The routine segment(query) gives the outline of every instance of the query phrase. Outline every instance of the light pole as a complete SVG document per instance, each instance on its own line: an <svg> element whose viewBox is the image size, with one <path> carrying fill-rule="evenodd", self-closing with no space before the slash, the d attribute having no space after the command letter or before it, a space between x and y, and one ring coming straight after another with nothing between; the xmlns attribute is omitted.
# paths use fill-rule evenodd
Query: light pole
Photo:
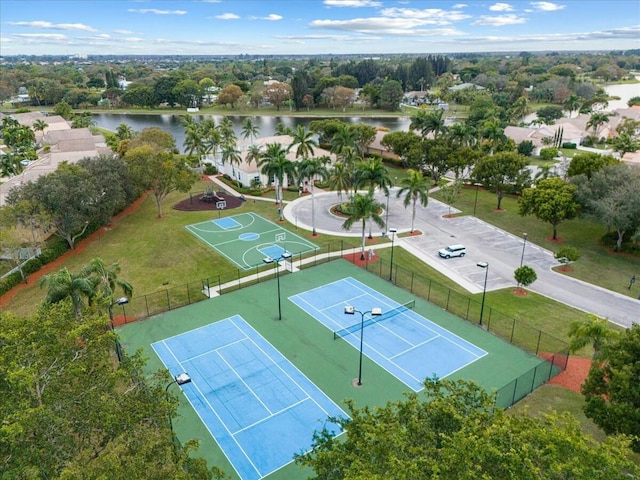
<svg viewBox="0 0 640 480"><path fill-rule="evenodd" d="M390 264L390 268L389 281L392 281L393 265L394 246L395 234L397 233L397 229L393 228L392 228L388 230L392 235L391 255Z"/></svg>
<svg viewBox="0 0 640 480"><path fill-rule="evenodd" d="M478 196L479 185L477 182L476 185L476 190L475 194L474 209L473 214L475 217L476 213L477 204Z"/></svg>
<svg viewBox="0 0 640 480"><path fill-rule="evenodd" d="M110 304L108 309L109 313L110 323L110 328L113 333L114 330L114 320L112 308L115 305L126 305L129 301L128 297L121 297ZM120 345L117 339L115 341L115 345L117 357L120 363L122 359L122 354L120 349Z"/></svg>
<svg viewBox="0 0 640 480"><path fill-rule="evenodd" d="M387 198L386 204L385 223L385 227L388 228L389 210L389 208L390 192L388 188L385 193Z"/></svg>
<svg viewBox="0 0 640 480"><path fill-rule="evenodd" d="M353 315L358 312L361 316L360 340L359 357L359 369L357 385L360 386L362 385L362 369L363 347L364 318L366 314L370 314L373 316L378 316L382 315L382 311L380 307L375 307L370 310L362 312L356 309L352 306L346 305L344 308L344 313L349 315Z"/></svg>
<svg viewBox="0 0 640 480"><path fill-rule="evenodd" d="M528 235L525 231L525 233L523 233L523 239L524 237L522 252L521 257L520 266L521 268L523 266L523 262L525 251L526 244Z"/></svg>
<svg viewBox="0 0 640 480"><path fill-rule="evenodd" d="M171 385L176 384L180 386L191 383L192 379L186 372L180 374L175 376L173 381L168 384L165 389L165 392L167 403L169 402L168 394L168 390ZM172 416L170 413L169 418L170 426L172 438L172 443L174 438L174 434L172 420Z"/></svg>
<svg viewBox="0 0 640 480"><path fill-rule="evenodd" d="M278 319L280 320L282 319L281 302L280 280L279 273L279 262L288 259L293 255L289 252L285 251L277 258L273 259L269 257L264 258L263 262L268 264L269 263L275 262L276 266L277 291L278 303Z"/></svg>
<svg viewBox="0 0 640 480"><path fill-rule="evenodd" d="M481 327L483 324L483 317L485 301L486 291L487 280L488 276L489 264L486 262L479 262L478 261L477 266L482 268L485 269L485 276L484 283L482 300L481 307L481 311L480 315L479 324Z"/></svg>

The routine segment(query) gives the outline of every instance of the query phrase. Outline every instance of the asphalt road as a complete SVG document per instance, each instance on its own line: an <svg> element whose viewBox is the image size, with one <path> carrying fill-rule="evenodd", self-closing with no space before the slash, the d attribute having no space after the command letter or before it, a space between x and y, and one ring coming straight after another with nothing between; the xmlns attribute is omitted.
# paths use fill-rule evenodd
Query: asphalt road
<svg viewBox="0 0 640 480"><path fill-rule="evenodd" d="M395 239L395 245L402 246L426 263L458 283L472 293L482 292L485 277L487 273L487 291L516 286L513 276L514 270L522 264L531 266L536 271L538 278L528 289L578 309L595 314L621 326L629 327L634 323L640 323L640 301L552 271L552 267L559 266L552 253L520 237L512 235L472 216L445 218L446 214L458 211L430 197L428 207L418 206L414 228L421 231L422 235ZM349 233L341 228L344 219L330 214L330 207L338 202L339 198L335 192L315 193L315 209L312 208L311 196L302 197L287 204L284 210L285 217L300 228L312 230L312 211L315 210L315 224L317 232L335 235L361 237L362 231L355 225ZM411 206L405 208L393 189L388 199L381 193L375 196L386 208L382 215L390 227L395 228L401 233L411 230ZM455 243L464 244L467 248L467 256L448 259L439 258L437 252L441 247ZM488 272L477 266L478 261L489 263ZM374 224L373 235L381 235L382 231Z"/></svg>

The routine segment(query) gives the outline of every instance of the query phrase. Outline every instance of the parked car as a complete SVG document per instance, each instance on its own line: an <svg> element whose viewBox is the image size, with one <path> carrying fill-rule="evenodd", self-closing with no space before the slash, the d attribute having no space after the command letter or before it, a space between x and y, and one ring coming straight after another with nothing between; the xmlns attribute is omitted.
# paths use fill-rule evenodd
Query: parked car
<svg viewBox="0 0 640 480"><path fill-rule="evenodd" d="M453 257L463 257L466 253L466 247L463 245L456 244L458 245L451 245L441 249L438 252L439 256L447 259Z"/></svg>

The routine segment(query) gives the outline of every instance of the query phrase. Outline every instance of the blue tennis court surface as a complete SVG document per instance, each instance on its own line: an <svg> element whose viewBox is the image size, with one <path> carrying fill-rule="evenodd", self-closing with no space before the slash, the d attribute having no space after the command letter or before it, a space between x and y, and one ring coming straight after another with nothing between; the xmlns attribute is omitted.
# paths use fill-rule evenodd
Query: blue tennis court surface
<svg viewBox="0 0 640 480"><path fill-rule="evenodd" d="M359 350L361 329L351 327L361 323L361 314L345 315L344 306L349 305L361 312L369 312L374 306L382 309L384 319L379 322L369 322L370 314L365 315L365 326L363 330L363 353L399 379L415 391L421 391L425 378L435 375L439 378L443 378L461 369L486 355L485 351L425 318L414 311L401 308L400 304L354 279L350 277L292 296L290 300L334 332L345 333L343 339ZM384 318L384 313L394 309L400 309L396 315Z"/></svg>
<svg viewBox="0 0 640 480"><path fill-rule="evenodd" d="M152 344L153 348L173 376L186 371L192 379L191 383L182 386L185 395L240 476L244 480L259 479L293 461L293 454L311 450L313 432L326 428L334 434L340 433L337 425L328 422L328 417L347 417L346 413L330 399L241 317L237 315Z"/></svg>

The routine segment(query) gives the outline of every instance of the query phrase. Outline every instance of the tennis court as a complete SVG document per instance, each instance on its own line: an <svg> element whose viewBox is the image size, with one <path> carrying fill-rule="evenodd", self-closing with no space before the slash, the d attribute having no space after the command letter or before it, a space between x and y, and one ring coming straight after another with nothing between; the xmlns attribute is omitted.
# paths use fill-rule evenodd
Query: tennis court
<svg viewBox="0 0 640 480"><path fill-rule="evenodd" d="M415 391L422 391L424 379L435 375L439 378L444 378L485 356L487 352L434 323L412 310L415 301L400 304L353 278L348 277L290 297L293 302L332 331L335 339L343 338L359 351L362 333L362 350L364 354ZM353 307L355 315L345 314L345 306ZM381 309L380 316L374 316L372 311L376 307Z"/></svg>
<svg viewBox="0 0 640 480"><path fill-rule="evenodd" d="M188 231L242 269L247 270L263 263L264 258L277 259L288 253L295 255L318 249L317 245L303 238L252 212L248 212L232 216L229 216L189 225L185 227Z"/></svg>
<svg viewBox="0 0 640 480"><path fill-rule="evenodd" d="M242 480L261 479L293 461L294 454L310 450L314 431L326 428L336 435L340 427L328 423L327 417L346 417L345 412L328 397L239 315L235 316L153 343L152 347L173 376L187 371L193 382L182 386L185 395Z"/></svg>

